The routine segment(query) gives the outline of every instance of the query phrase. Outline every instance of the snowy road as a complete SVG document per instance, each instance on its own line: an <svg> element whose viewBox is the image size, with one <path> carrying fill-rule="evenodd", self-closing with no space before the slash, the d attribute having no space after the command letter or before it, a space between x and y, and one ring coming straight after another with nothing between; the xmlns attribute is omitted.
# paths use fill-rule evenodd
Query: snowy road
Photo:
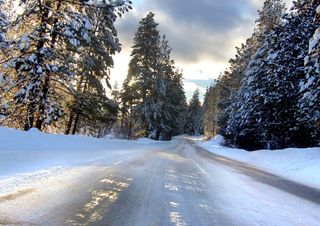
<svg viewBox="0 0 320 226"><path fill-rule="evenodd" d="M106 165L97 163L69 169L57 169L55 173L49 175L44 179L45 172L40 176L41 182L34 184L28 184L24 187L4 196L0 196L0 225L77 225L138 226L175 225L179 226L190 225L196 226L223 225L320 225L320 190L299 184L232 160L216 156L196 146L190 140L182 139L177 144L165 149L145 152L133 156L130 152L111 164Z"/></svg>

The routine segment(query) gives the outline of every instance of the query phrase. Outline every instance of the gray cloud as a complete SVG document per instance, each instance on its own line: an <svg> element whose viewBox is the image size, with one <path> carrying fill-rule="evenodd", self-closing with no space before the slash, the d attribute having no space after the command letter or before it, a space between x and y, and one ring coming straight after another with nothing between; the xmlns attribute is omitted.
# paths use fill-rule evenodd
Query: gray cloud
<svg viewBox="0 0 320 226"><path fill-rule="evenodd" d="M139 14L131 13L129 12L122 18L117 21L116 26L120 40L120 41L122 44L123 49L128 50L131 46L133 42L134 34L136 31L138 27L138 24L141 19L141 15Z"/></svg>
<svg viewBox="0 0 320 226"><path fill-rule="evenodd" d="M247 0L236 0L238 1L230 0L160 0L162 1L154 0L149 0L152 8L158 9L173 18L178 24L183 23L188 25L195 26L201 29L206 29L211 31L224 32L228 31L231 28L235 27L243 22L244 14L254 12L254 8L251 3Z"/></svg>
<svg viewBox="0 0 320 226"><path fill-rule="evenodd" d="M244 39L249 36L252 31L254 18L256 15L256 5L250 0L160 0L147 0L136 6L135 12L129 13L117 24L121 41L125 50L131 47L134 34L137 28L139 20L149 11L155 12L157 21L160 23L160 31L168 37L170 43L173 48L173 53L176 60L182 62L192 62L199 61L204 58L213 60L217 62L225 62L234 51L235 40Z"/></svg>
<svg viewBox="0 0 320 226"><path fill-rule="evenodd" d="M185 26L181 25L178 27L173 29L173 27L169 25L161 25L160 27L162 31L166 34L173 48L174 57L185 62L195 62L200 61L203 59L209 59L219 63L224 62L230 57L230 53L233 53L235 48L235 42L238 38L242 39L249 36L252 29L244 28L249 30L241 33L238 33L240 29L232 28L223 32L208 31L204 31L196 27L192 26Z"/></svg>

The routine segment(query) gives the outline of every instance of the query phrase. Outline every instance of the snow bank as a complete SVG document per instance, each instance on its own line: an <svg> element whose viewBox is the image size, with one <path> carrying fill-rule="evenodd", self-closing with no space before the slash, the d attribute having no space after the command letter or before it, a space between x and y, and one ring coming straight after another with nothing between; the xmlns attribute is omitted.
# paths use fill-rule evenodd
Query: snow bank
<svg viewBox="0 0 320 226"><path fill-rule="evenodd" d="M167 142L157 142L146 139L143 140L133 141L110 139L105 138L101 139L83 136L71 136L46 134L34 129L27 132L10 129L4 127L0 127L0 177L7 176L52 168L73 166L92 162L97 162L106 164L112 161L121 160L121 156L134 156L142 153L148 150L154 146L154 149L159 149L173 144L177 141Z"/></svg>
<svg viewBox="0 0 320 226"><path fill-rule="evenodd" d="M308 148L304 149L292 148L281 150L276 150L272 151L268 150L261 150L253 152L249 152L244 150L228 148L222 146L223 140L222 136L217 136L214 140L198 142L196 143L200 146L215 154L250 164L278 175L313 186L320 187L320 148Z"/></svg>

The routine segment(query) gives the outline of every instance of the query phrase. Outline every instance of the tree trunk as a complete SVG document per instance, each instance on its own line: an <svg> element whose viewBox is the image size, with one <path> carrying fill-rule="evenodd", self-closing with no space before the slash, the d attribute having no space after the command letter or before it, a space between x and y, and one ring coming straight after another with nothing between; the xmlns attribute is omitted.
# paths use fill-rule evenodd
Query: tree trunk
<svg viewBox="0 0 320 226"><path fill-rule="evenodd" d="M216 125L214 123L212 133L213 139L216 135Z"/></svg>
<svg viewBox="0 0 320 226"><path fill-rule="evenodd" d="M36 110L36 103L32 103L28 105L27 121L24 128L26 131L32 128L34 123ZM41 20L41 24L43 24L43 26L41 26L40 33L40 34L42 37L45 33L47 25L46 27L46 25L49 13L48 7L49 9L51 5L51 3L47 3L50 4L45 6L40 5L41 7L42 15ZM37 55L40 65L43 61L43 59L41 55L40 54L40 50L44 47L45 43L45 42L42 38L37 44Z"/></svg>
<svg viewBox="0 0 320 226"><path fill-rule="evenodd" d="M131 113L130 114L129 118L128 133L128 140L132 139L132 126Z"/></svg>
<svg viewBox="0 0 320 226"><path fill-rule="evenodd" d="M65 135L69 135L71 131L72 126L74 118L74 110L71 110L70 116L69 119L65 133Z"/></svg>
<svg viewBox="0 0 320 226"><path fill-rule="evenodd" d="M47 72L42 90L42 96L40 99L40 104L38 110L38 115L36 123L36 129L37 127L40 131L42 130L42 126L45 119L44 117L45 113L47 100L50 87L50 74L51 73ZM56 32L52 32L51 46L50 44L51 49L54 49L55 47L57 37L57 33ZM49 15L49 9L51 5L51 3L48 3L48 7L46 7L46 12L43 16L43 22L46 23L46 21ZM53 26L53 31L56 29L58 21L57 17L54 21ZM61 6L61 0L59 0L57 6L56 11L60 11L59 10ZM37 49L39 50L44 46L44 42L41 47Z"/></svg>
<svg viewBox="0 0 320 226"><path fill-rule="evenodd" d="M74 126L72 131L72 135L75 135L76 133L78 128L78 124L80 120L80 112L76 112L76 118L75 116Z"/></svg>
<svg viewBox="0 0 320 226"><path fill-rule="evenodd" d="M35 105L34 103L30 103L27 110L27 118L25 123L24 130L26 131L30 130L33 126L34 123Z"/></svg>
<svg viewBox="0 0 320 226"><path fill-rule="evenodd" d="M158 130L157 129L154 139L158 141L160 139L160 135L162 133Z"/></svg>
<svg viewBox="0 0 320 226"><path fill-rule="evenodd" d="M36 124L36 128L40 130L40 131L42 130L42 126L45 119L44 117L46 109L46 105L49 89L50 84L49 80L49 76L48 75L45 77L45 81L43 86L42 93L43 94L41 100L40 98L40 103L38 111L39 111L39 114L37 118Z"/></svg>

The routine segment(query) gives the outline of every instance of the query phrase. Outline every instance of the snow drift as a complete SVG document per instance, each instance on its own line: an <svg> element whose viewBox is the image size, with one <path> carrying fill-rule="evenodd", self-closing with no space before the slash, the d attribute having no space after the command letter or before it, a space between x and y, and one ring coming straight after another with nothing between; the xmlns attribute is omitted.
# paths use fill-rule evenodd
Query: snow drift
<svg viewBox="0 0 320 226"><path fill-rule="evenodd" d="M223 146L223 138L218 135L215 139L207 141L198 141L197 144L202 147L215 154L226 157L243 162L251 164L259 168L266 170L275 174L283 176L293 180L313 186L320 187L320 148L292 148L281 150L262 150L251 152L239 149L227 148Z"/></svg>

